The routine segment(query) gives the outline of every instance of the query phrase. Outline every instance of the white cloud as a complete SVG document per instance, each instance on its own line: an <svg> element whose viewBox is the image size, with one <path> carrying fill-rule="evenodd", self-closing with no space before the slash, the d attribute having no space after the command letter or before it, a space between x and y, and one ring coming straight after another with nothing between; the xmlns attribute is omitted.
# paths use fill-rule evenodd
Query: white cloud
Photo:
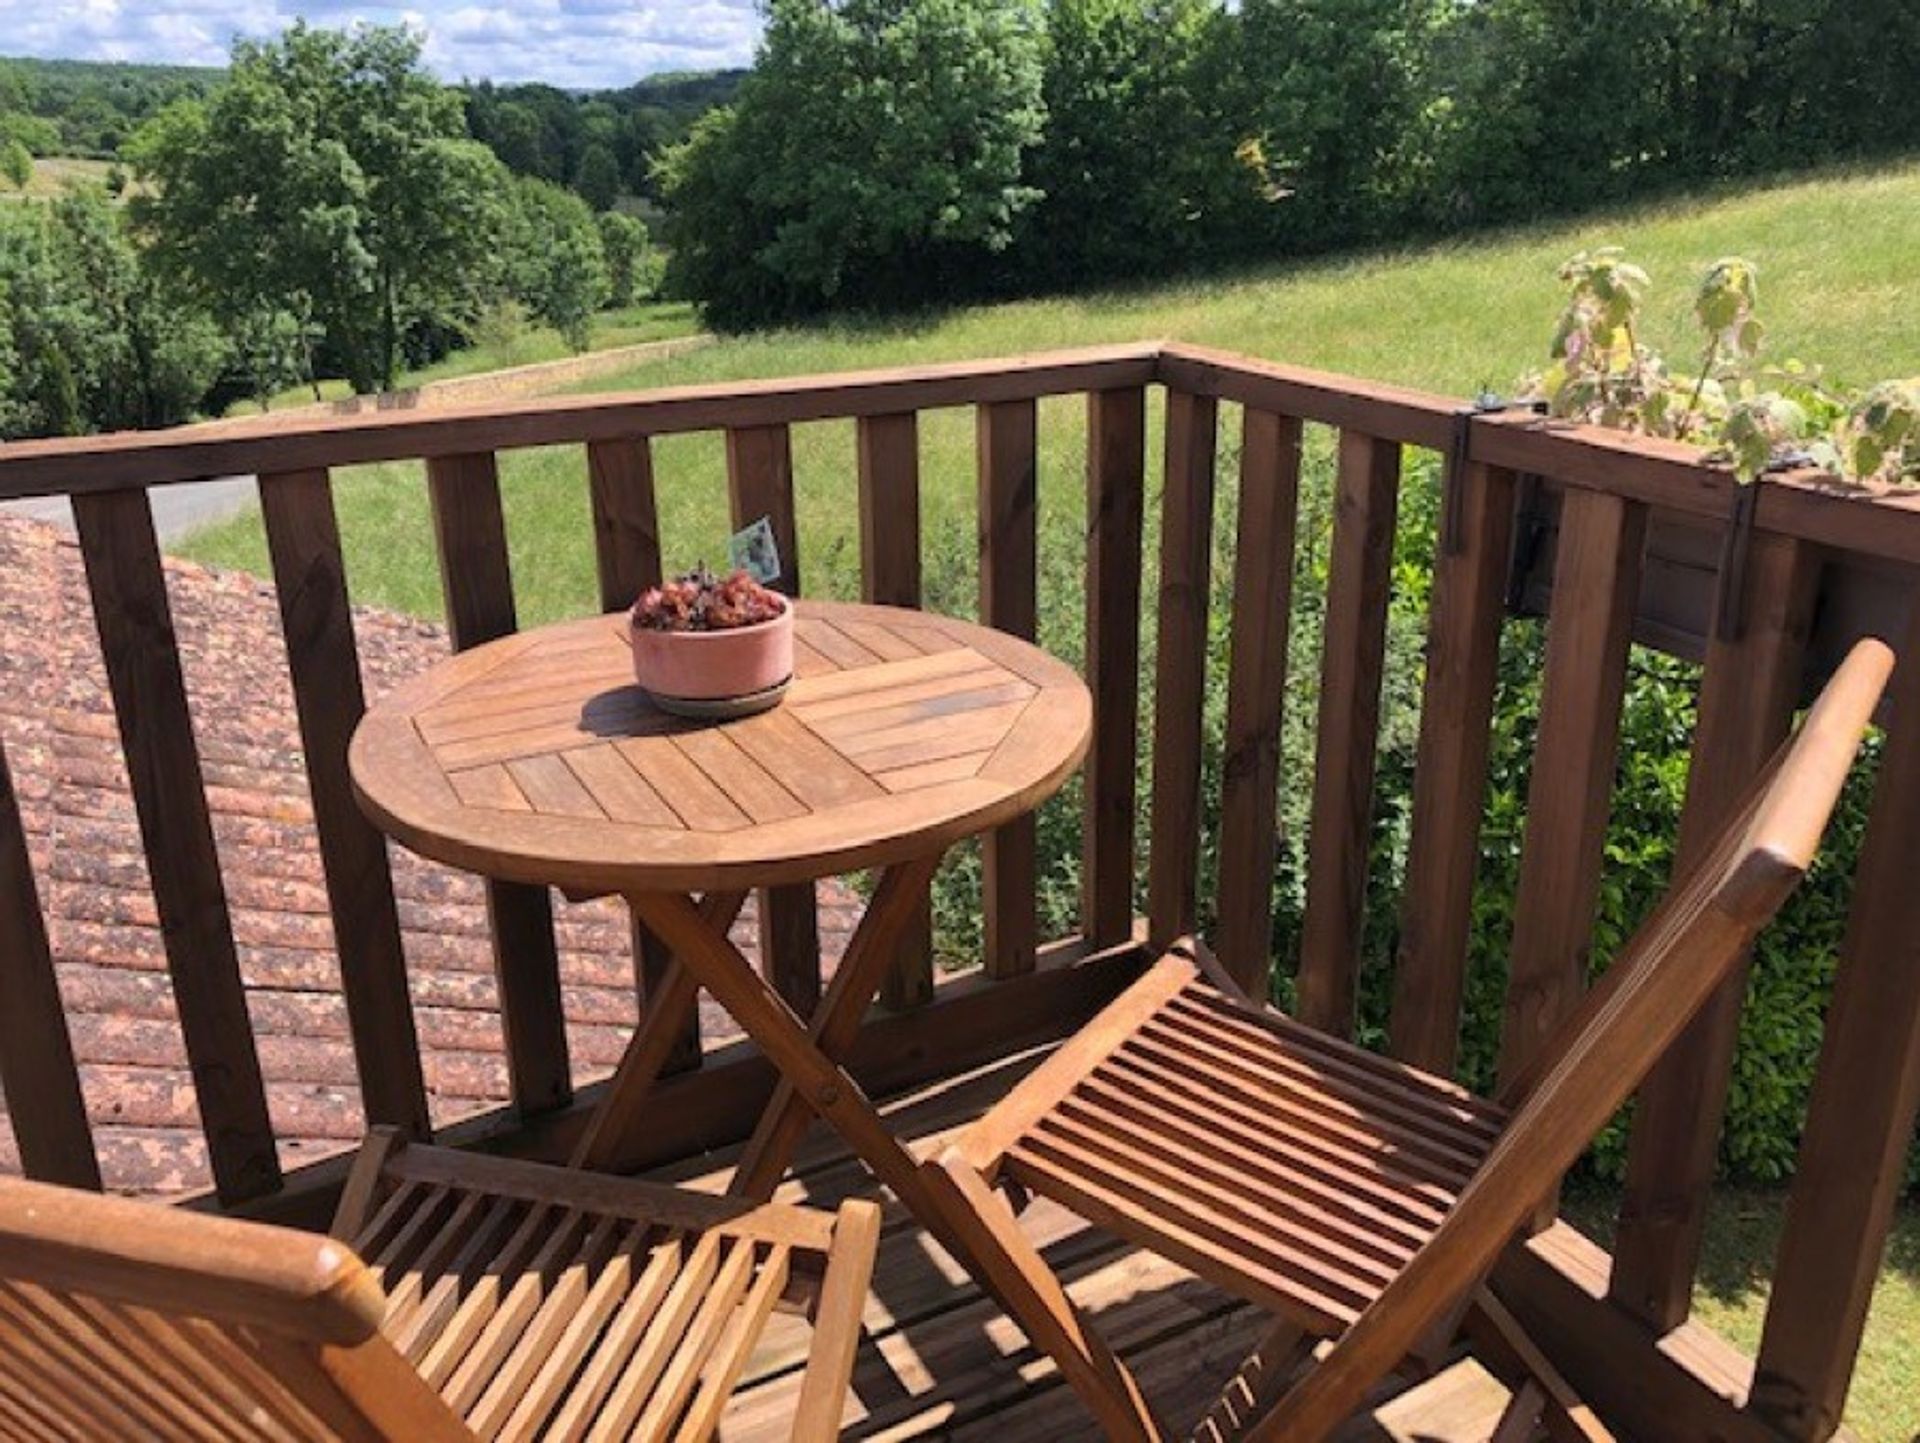
<svg viewBox="0 0 1920 1443"><path fill-rule="evenodd" d="M412 0L408 3L369 3L365 0L59 0L0 0L0 53L69 58L212 65L223 64L235 36L268 37L301 16L318 25L411 23L426 35L426 60L435 71L450 79L536 80L576 88L617 87L662 70L718 68L748 64L761 25L754 0L510 0L506 3L477 3L473 0Z"/></svg>

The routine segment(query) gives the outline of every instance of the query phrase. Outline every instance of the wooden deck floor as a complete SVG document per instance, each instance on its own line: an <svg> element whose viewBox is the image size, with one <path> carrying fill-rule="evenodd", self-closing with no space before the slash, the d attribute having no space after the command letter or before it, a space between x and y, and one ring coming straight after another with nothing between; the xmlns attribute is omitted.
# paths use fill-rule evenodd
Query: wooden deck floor
<svg viewBox="0 0 1920 1443"><path fill-rule="evenodd" d="M999 1443L1097 1438L1097 1431L1047 1363L899 1208L890 1208L845 1426L848 1439L992 1438ZM1197 1416L1250 1349L1265 1320L1179 1268L1098 1237L1065 1212L1041 1200L1022 1219L1106 1336L1127 1356L1168 1422L1182 1426ZM1500 1385L1470 1360L1383 1405L1371 1419L1357 1420L1342 1443L1478 1443L1488 1437L1507 1395ZM725 1443L784 1441L805 1347L804 1322L777 1317L722 1427ZM907 1095L887 1108L895 1125L923 1155L984 1109L1038 1059L1031 1056ZM817 1127L781 1196L832 1207L854 1190L872 1192L872 1179ZM725 1183L725 1156L658 1175L707 1187Z"/></svg>

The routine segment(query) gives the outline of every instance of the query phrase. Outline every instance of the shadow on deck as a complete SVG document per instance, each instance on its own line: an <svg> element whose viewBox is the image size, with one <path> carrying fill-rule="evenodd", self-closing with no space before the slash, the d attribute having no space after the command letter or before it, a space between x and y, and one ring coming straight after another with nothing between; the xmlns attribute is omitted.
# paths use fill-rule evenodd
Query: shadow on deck
<svg viewBox="0 0 1920 1443"><path fill-rule="evenodd" d="M902 1210L890 1204L843 1432L846 1439L993 1438L997 1443L1098 1438L1095 1425L1052 1367ZM1264 1315L1199 1281L1184 1269L1093 1232L1070 1214L1042 1198L1025 1211L1023 1223L1072 1292L1129 1361L1168 1422L1184 1429L1212 1402L1268 1323ZM1343 1443L1371 1440L1434 1443L1486 1439L1498 1419L1507 1390L1469 1360L1394 1398L1341 1434ZM806 1324L781 1316L773 1321L721 1426L724 1443L785 1440L806 1350ZM924 1157L991 1105L1045 1054L1032 1053L903 1095L886 1108L891 1124ZM875 1189L873 1179L828 1133L816 1127L780 1197L824 1207ZM718 1190L727 1182L729 1153L654 1175Z"/></svg>

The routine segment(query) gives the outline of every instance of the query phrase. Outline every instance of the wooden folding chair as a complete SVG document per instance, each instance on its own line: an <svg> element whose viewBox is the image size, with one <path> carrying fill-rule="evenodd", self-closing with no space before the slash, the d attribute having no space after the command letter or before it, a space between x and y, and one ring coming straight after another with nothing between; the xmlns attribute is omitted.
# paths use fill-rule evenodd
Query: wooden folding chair
<svg viewBox="0 0 1920 1443"><path fill-rule="evenodd" d="M648 1439L708 1439L775 1305L785 1298L813 1311L813 1335L792 1436L816 1442L837 1437L878 1237L879 1212L870 1202L850 1201L836 1213L735 1201L639 1182L401 1142L392 1132L375 1132L361 1152L343 1195L333 1238L21 1181L0 1181L0 1438L28 1440L163 1438L295 1440Z"/></svg>
<svg viewBox="0 0 1920 1443"><path fill-rule="evenodd" d="M1241 996L1197 941L1180 944L929 1166L943 1179L952 1212L972 1208L967 1243L995 1277L996 1291L1115 1437L1156 1437L1161 1430L1121 1365L1077 1315L991 1186L1049 1196L1099 1226L1279 1315L1276 1327L1193 1436L1315 1443L1352 1415L1390 1374L1439 1354L1478 1297L1469 1332L1523 1374L1498 1438L1525 1439L1543 1416L1555 1437L1607 1436L1483 1284L1501 1254L1734 966L1807 868L1893 665L1889 648L1873 640L1856 647L1703 862L1670 893L1566 1024L1539 1050L1540 1063L1493 1100L1315 1031ZM1335 1341L1309 1369L1323 1339Z"/></svg>

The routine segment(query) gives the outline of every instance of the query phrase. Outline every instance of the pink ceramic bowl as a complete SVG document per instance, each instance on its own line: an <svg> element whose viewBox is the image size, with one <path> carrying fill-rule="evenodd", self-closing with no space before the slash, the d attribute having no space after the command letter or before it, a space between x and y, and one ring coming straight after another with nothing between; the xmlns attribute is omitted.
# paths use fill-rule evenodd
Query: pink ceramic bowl
<svg viewBox="0 0 1920 1443"><path fill-rule="evenodd" d="M629 626L637 684L654 696L695 701L721 701L766 692L789 680L793 671L793 616L791 604L783 600L781 614L767 621L731 630L676 632Z"/></svg>

